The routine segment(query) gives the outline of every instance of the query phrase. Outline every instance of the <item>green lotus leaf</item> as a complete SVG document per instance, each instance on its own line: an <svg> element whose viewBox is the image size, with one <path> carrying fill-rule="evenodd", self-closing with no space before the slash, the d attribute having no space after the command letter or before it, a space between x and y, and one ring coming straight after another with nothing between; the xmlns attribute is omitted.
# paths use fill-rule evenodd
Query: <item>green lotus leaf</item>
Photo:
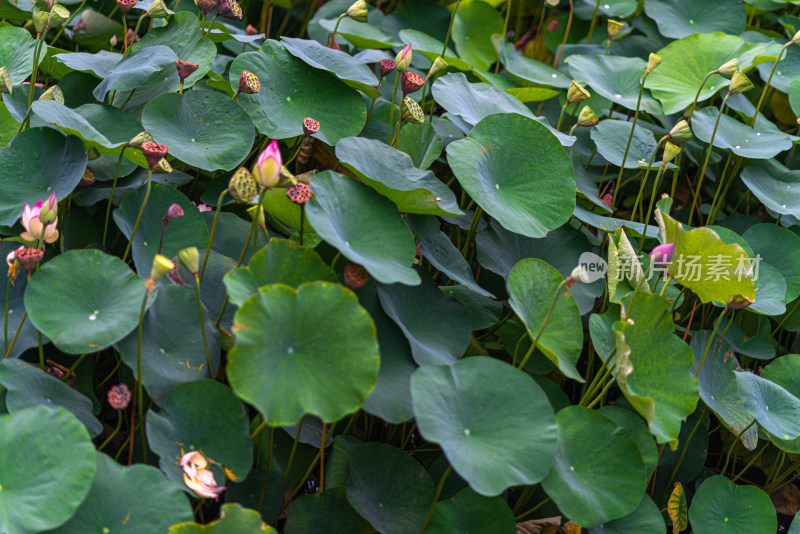
<svg viewBox="0 0 800 534"><path fill-rule="evenodd" d="M320 122L320 128L315 137L328 144L334 145L341 138L357 135L362 128L366 119L367 107L358 92L345 84L330 73L314 68L290 54L277 42L268 40L260 51L241 54L233 62L230 67L231 88L237 89L241 71L247 70L256 74L261 81L261 91L255 94L242 94L237 97L237 102L245 109L260 133L279 139L303 135L302 120L309 116Z"/></svg>
<svg viewBox="0 0 800 534"><path fill-rule="evenodd" d="M399 449L386 444L376 443L365 443L353 451L350 463L350 478L347 484L346 497L351 506L376 529L383 534L401 534L419 530L425 519L427 511L434 496L434 485L430 476L416 460Z"/></svg>
<svg viewBox="0 0 800 534"><path fill-rule="evenodd" d="M641 84L641 77L648 63L640 58L615 56L589 56L574 54L566 59L572 78L580 82L588 84L589 91L597 93L614 103L627 109L635 111ZM645 91L641 98L640 109L649 113L662 114L661 106L658 101Z"/></svg>
<svg viewBox="0 0 800 534"><path fill-rule="evenodd" d="M91 73L98 78L103 79L109 75L114 68L123 58L122 54L105 50L101 50L95 53L79 52L66 52L55 56L56 60L72 70Z"/></svg>
<svg viewBox="0 0 800 534"><path fill-rule="evenodd" d="M84 425L65 409L37 406L22 410L14 414L0 416L0 488L0 524L7 533L28 533L41 532L58 527L72 517L90 490L95 472L95 449ZM65 468L64 459L69 458L69 467Z"/></svg>
<svg viewBox="0 0 800 534"><path fill-rule="evenodd" d="M684 230L682 224L660 210L656 210L655 215L661 229L664 243L674 243L673 261L668 268L669 275L677 282L694 291L703 303L711 301L726 303L734 296L739 295L753 299L756 295L753 274L753 267L747 253L738 244L725 244L716 232L708 228L698 228L688 231Z"/></svg>
<svg viewBox="0 0 800 534"><path fill-rule="evenodd" d="M775 509L768 495L756 486L748 485L736 485L724 476L718 475L706 479L697 490L689 509L689 520L692 526L692 531L698 534L741 534L759 532L771 532L777 529L777 522Z"/></svg>
<svg viewBox="0 0 800 534"><path fill-rule="evenodd" d="M506 69L513 80L524 86L533 84L558 88L565 89L569 87L571 83L571 79L566 75L541 62L530 59L518 52L512 43L504 43L502 50L503 54L502 59Z"/></svg>
<svg viewBox="0 0 800 534"><path fill-rule="evenodd" d="M800 75L800 54L795 47L791 46L785 51L770 81L770 86L784 93L791 93L794 80ZM773 61L760 63L757 67L759 75L765 81L769 78L773 65ZM771 42L771 45L779 49L784 43L786 39Z"/></svg>
<svg viewBox="0 0 800 534"><path fill-rule="evenodd" d="M698 383L691 370L693 359L692 350L673 333L674 329L669 302L659 296L638 292L629 317L633 321L617 321L613 327L617 342L616 365L617 384L635 409L647 420L649 428L659 443L670 442L677 440L682 420L695 410L698 398Z"/></svg>
<svg viewBox="0 0 800 534"><path fill-rule="evenodd" d="M741 34L745 28L746 17L744 4L737 0L723 0L715 3L712 9L707 5L689 0L645 0L644 5L646 15L656 21L660 33L666 37L678 39L697 33L702 34L717 32L735 35Z"/></svg>
<svg viewBox="0 0 800 534"><path fill-rule="evenodd" d="M324 532L334 534L374 534L375 531L366 519L362 518L348 503L345 488L331 486L329 474L326 478L326 489L324 493L305 496L293 501L293 510L286 521L286 534L304 534L310 532Z"/></svg>
<svg viewBox="0 0 800 534"><path fill-rule="evenodd" d="M627 534L633 532L666 534L666 529L663 518L657 506L648 495L643 495L640 503L634 511L627 515L621 518L606 522L598 526L589 529L589 534Z"/></svg>
<svg viewBox="0 0 800 534"><path fill-rule="evenodd" d="M400 39L405 43L411 44L413 52L419 53L432 62L441 55L442 51L445 47L443 42L428 34L414 29L402 29L399 33ZM454 51L448 46L444 54L443 58L451 68L463 71L470 72L473 67L470 63L458 57Z"/></svg>
<svg viewBox="0 0 800 534"><path fill-rule="evenodd" d="M65 133L78 136L88 147L92 147L105 154L118 154L124 146L135 136L142 131L142 127L136 119L112 106L93 104L86 104L73 110L54 100L39 100L32 103L32 111L38 119L46 123L55 125Z"/></svg>
<svg viewBox="0 0 800 534"><path fill-rule="evenodd" d="M8 71L9 76L13 85L21 84L24 81L31 75L33 67L35 40L31 38L31 34L23 28L10 26L0 28L0 66L4 66ZM30 17L30 13L27 13L27 17Z"/></svg>
<svg viewBox="0 0 800 534"><path fill-rule="evenodd" d="M88 398L60 380L50 375L38 368L21 360L3 359L0 363L0 384L6 388L5 405L9 413L15 413L32 406L62 407L68 410L84 424L92 437L97 436L103 429L102 425L92 413L92 403Z"/></svg>
<svg viewBox="0 0 800 534"><path fill-rule="evenodd" d="M558 444L553 467L542 481L542 487L563 513L580 526L589 528L626 516L635 510L640 503L647 479L639 450L627 431L599 412L578 406L570 406L559 411L556 415L558 434ZM585 436L593 436L590 441Z"/></svg>
<svg viewBox="0 0 800 534"><path fill-rule="evenodd" d="M68 522L52 532L54 534L84 534L95 531L101 524L111 532L123 534L140 532L144 529L153 532L163 532L177 521L190 521L192 517L191 505L182 492L169 482L162 472L153 467L139 464L128 467L121 466L105 454L99 452L96 456L97 467L91 489L75 514Z"/></svg>
<svg viewBox="0 0 800 534"><path fill-rule="evenodd" d="M443 143L442 139L430 122L425 122L421 124L406 123L401 129L398 144L398 149L411 157L415 167L424 170L431 166L432 163L438 159L442 152L443 147Z"/></svg>
<svg viewBox="0 0 800 534"><path fill-rule="evenodd" d="M658 449L652 436L648 430L646 422L639 416L632 411L616 406L605 406L600 409L600 413L612 420L618 425L626 429L636 445L642 457L645 467L646 473L649 477L655 470L659 460Z"/></svg>
<svg viewBox="0 0 800 534"><path fill-rule="evenodd" d="M326 422L332 422L358 409L375 386L380 360L374 325L367 312L359 306L353 294L342 287L328 282L313 282L294 288L278 283L262 287L240 307L235 316L235 345L228 355L227 376L236 394L256 407L272 426L286 426L296 424L306 412L318 416Z"/></svg>
<svg viewBox="0 0 800 534"><path fill-rule="evenodd" d="M467 532L474 534L513 534L517 531L513 515L510 509L503 499L499 497L485 497L468 488L461 491L453 497L439 502L434 509L430 522L426 530L430 534L460 534Z"/></svg>
<svg viewBox="0 0 800 534"><path fill-rule="evenodd" d="M754 64L774 59L780 47L769 44L758 44L746 42L740 37L719 32L693 34L671 43L658 52L664 61L646 78L645 85L662 104L664 113L671 114L682 110L691 105L703 80L708 73L717 69L731 59L738 58L740 69L749 70ZM714 73L700 92L699 103L706 100L728 85L728 80ZM718 10L707 10L714 14Z"/></svg>
<svg viewBox="0 0 800 534"><path fill-rule="evenodd" d="M766 431L782 440L794 440L800 436L800 418L797 413L800 408L800 399L783 387L767 378L761 377L745 371L735 373L739 394L743 402L744 409L757 420Z"/></svg>
<svg viewBox="0 0 800 534"><path fill-rule="evenodd" d="M756 224L748 229L742 236L759 256L762 260L778 270L785 280L787 284L785 302L791 302L800 295L800 237L796 234L775 224Z"/></svg>
<svg viewBox="0 0 800 534"><path fill-rule="evenodd" d="M311 187L314 196L306 205L306 216L318 234L353 262L363 265L377 281L389 284L398 282L408 285L416 285L420 283L419 275L411 268L415 250L413 236L399 215L393 203L370 188L352 179L331 171L327 171L318 175L312 180Z"/></svg>
<svg viewBox="0 0 800 534"><path fill-rule="evenodd" d="M741 174L742 180L756 198L762 202L769 209L780 214L786 214L800 216L800 172L788 169L774 159L754 160L755 165L746 167Z"/></svg>
<svg viewBox="0 0 800 534"><path fill-rule="evenodd" d="M377 140L355 137L349 137L339 141L336 146L336 155L343 165L355 173L360 180L394 202L399 212L420 214L457 216L463 214L452 191L430 171L424 171L415 167L410 156Z"/></svg>
<svg viewBox="0 0 800 534"><path fill-rule="evenodd" d="M211 468L219 485L224 485L225 476L223 467L233 473L237 479L244 479L250 471L253 460L253 452L249 434L249 421L243 404L228 387L218 382L206 379L183 383L173 389L161 411L157 412L149 411L146 420L148 444L160 458L159 467L178 487L188 491L179 461L184 452L197 450L216 462Z"/></svg>
<svg viewBox="0 0 800 534"><path fill-rule="evenodd" d="M32 278L25 295L25 305L30 321L61 350L70 354L81 354L99 351L117 342L133 330L138 325L138 308L146 292L144 280L135 276L128 266L118 258L99 251L86 249L66 252L43 264ZM59 295L59 306L53 306L53 295Z"/></svg>
<svg viewBox="0 0 800 534"><path fill-rule="evenodd" d="M66 137L57 131L47 128L30 128L16 135L10 145L0 150L0 187L3 193L0 199L0 225L10 225L23 215L23 205L28 204L32 206L37 202L46 200L53 192L59 201L68 196L79 182L85 170L87 159L85 148L79 139L73 136Z"/></svg>
<svg viewBox="0 0 800 534"><path fill-rule="evenodd" d="M714 138L714 146L726 150L731 150L734 154L751 159L768 159L792 147L792 140L784 133L767 130L755 130L727 115L723 115ZM710 141L718 113L717 108L710 106L693 114L692 128L697 138L706 143Z"/></svg>
<svg viewBox="0 0 800 534"><path fill-rule="evenodd" d="M651 157L657 146L655 138L651 130L637 125L628 148L628 142L632 128L632 122L613 119L601 120L592 130L590 134L591 139L596 143L598 153L610 163L617 166L621 166L627 148L627 156L625 160L625 168L647 169ZM654 159L650 168L655 169L661 166L661 161Z"/></svg>
<svg viewBox="0 0 800 534"><path fill-rule="evenodd" d="M533 484L543 479L550 469L556 449L556 429L551 407L542 389L526 374L503 362L486 357L471 357L447 366L424 365L412 375L411 387L415 418L420 431L426 440L439 444L456 472L467 481L472 489L483 496L497 496L510 486Z"/></svg>
<svg viewBox="0 0 800 534"><path fill-rule="evenodd" d="M244 508L239 503L232 503L222 505L219 519L210 523L203 525L188 522L173 525L169 529L168 534L275 534L279 532L264 522L259 513L253 510Z"/></svg>
<svg viewBox="0 0 800 534"><path fill-rule="evenodd" d="M468 2L459 9L455 16L452 31L452 38L459 56L479 70L487 70L498 58L498 54L492 39L493 35L502 35L504 28L502 16L494 7L484 2Z"/></svg>
<svg viewBox="0 0 800 534"><path fill-rule="evenodd" d="M559 285L565 280L556 269L540 259L523 259L513 267L508 276L507 285L509 296L509 304L525 325L530 339L537 339L536 348L546 355L568 377L579 381L583 381L575 366L583 346L583 336L580 324L580 314L574 301L566 298L556 298L556 294L565 289ZM557 302L550 317L548 312L555 297Z"/></svg>
<svg viewBox="0 0 800 534"><path fill-rule="evenodd" d="M485 117L474 127L467 138L451 143L447 148L448 161L459 182L480 207L508 230L531 237L542 237L568 220L575 205L575 183L571 162L555 136L551 135L543 125L519 114L496 114Z"/></svg>
<svg viewBox="0 0 800 534"><path fill-rule="evenodd" d="M375 75L366 64L356 59L352 56L342 51L328 48L313 40L283 37L281 43L286 51L293 56L299 58L313 68L328 71L349 86L362 92L372 99L380 95L376 87L378 81Z"/></svg>
<svg viewBox="0 0 800 534"><path fill-rule="evenodd" d="M753 426L744 431L754 420L753 416L745 409L737 387L736 371L740 369L739 363L729 343L717 336L710 345L700 372L697 377L700 396L706 404L729 429L736 434L742 433L740 439L748 450L752 450L756 447L758 439L757 427ZM696 371L708 345L711 332L707 331L699 331L690 344L694 354L693 373Z"/></svg>
<svg viewBox="0 0 800 534"><path fill-rule="evenodd" d="M163 71L168 68L175 69L174 62L178 58L173 50L166 46L156 45L130 54L113 66L93 92L96 99L102 102L109 91L115 90L119 91L136 89L145 83L152 76Z"/></svg>
<svg viewBox="0 0 800 534"><path fill-rule="evenodd" d="M210 377L205 347L199 325L200 319L194 292L174 285L160 287L154 301L145 314L142 329L141 359L142 381L148 394L158 406L164 407L170 394L179 384ZM124 363L131 369L134 377L138 379L138 328L117 343L116 347ZM204 324L211 362L215 371L219 368L220 350L219 332L214 326L214 316L204 307Z"/></svg>

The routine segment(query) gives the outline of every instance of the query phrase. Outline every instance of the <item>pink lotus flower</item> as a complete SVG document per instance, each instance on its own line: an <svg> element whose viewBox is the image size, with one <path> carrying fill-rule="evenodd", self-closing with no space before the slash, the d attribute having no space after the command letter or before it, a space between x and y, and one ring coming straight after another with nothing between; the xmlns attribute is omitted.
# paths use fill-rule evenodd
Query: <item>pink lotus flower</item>
<svg viewBox="0 0 800 534"><path fill-rule="evenodd" d="M57 229L57 216L52 223L45 225L40 219L40 214L44 201L39 201L32 208L27 204L24 205L24 211L21 222L26 231L20 234L21 238L27 241L33 241L37 242L43 239L47 243L53 243L58 239L59 233ZM51 204L54 204L54 195L51 195Z"/></svg>
<svg viewBox="0 0 800 534"><path fill-rule="evenodd" d="M252 172L252 176L261 187L266 189L277 185L279 181L282 164L282 157L277 140L273 139L259 156Z"/></svg>
<svg viewBox="0 0 800 534"><path fill-rule="evenodd" d="M208 469L209 463L206 457L201 453L197 451L191 451L183 455L180 461L180 465L184 472L184 483L200 497L217 500L220 492L227 490L225 486L218 486L212 472Z"/></svg>

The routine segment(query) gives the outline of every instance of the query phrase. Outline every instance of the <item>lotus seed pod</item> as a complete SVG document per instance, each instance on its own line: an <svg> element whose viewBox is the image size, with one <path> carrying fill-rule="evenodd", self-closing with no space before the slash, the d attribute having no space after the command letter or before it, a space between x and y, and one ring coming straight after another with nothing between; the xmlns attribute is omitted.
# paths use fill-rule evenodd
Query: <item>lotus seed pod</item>
<svg viewBox="0 0 800 534"><path fill-rule="evenodd" d="M32 18L35 30L37 34L41 34L47 27L49 20L50 16L48 12L39 10L32 13Z"/></svg>
<svg viewBox="0 0 800 534"><path fill-rule="evenodd" d="M609 19L607 27L609 39L613 39L621 30L624 26L624 23L619 21Z"/></svg>
<svg viewBox="0 0 800 534"><path fill-rule="evenodd" d="M178 258L180 262L193 276L197 276L199 269L199 251L197 247L188 247L180 250L178 253Z"/></svg>
<svg viewBox="0 0 800 534"><path fill-rule="evenodd" d="M53 100L61 104L64 104L64 98L63 91L56 85L55 85L48 88L39 98L39 100Z"/></svg>
<svg viewBox="0 0 800 534"><path fill-rule="evenodd" d="M127 408L130 402L132 397L130 388L126 384L123 383L115 385L110 388L107 394L108 403L114 410L123 410Z"/></svg>
<svg viewBox="0 0 800 534"><path fill-rule="evenodd" d="M257 35L260 33L258 29L251 25L249 23L245 29L245 35L252 36Z"/></svg>
<svg viewBox="0 0 800 534"><path fill-rule="evenodd" d="M165 157L168 152L168 148L166 146L153 142L144 142L141 147L144 155L149 165L149 169L154 170L158 166L161 159Z"/></svg>
<svg viewBox="0 0 800 534"><path fill-rule="evenodd" d="M733 74L729 86L729 91L731 95L734 95L746 92L752 89L754 86L753 84L745 74L740 71L738 71Z"/></svg>
<svg viewBox="0 0 800 534"><path fill-rule="evenodd" d="M95 174L92 169L87 166L80 181L78 185L84 187L92 185L96 182L96 178Z"/></svg>
<svg viewBox="0 0 800 534"><path fill-rule="evenodd" d="M663 61L662 57L654 53L650 53L647 66L647 73L651 72Z"/></svg>
<svg viewBox="0 0 800 534"><path fill-rule="evenodd" d="M690 141L693 137L692 132L687 121L682 119L669 131L668 137L672 140L676 142L682 143Z"/></svg>
<svg viewBox="0 0 800 534"><path fill-rule="evenodd" d="M218 12L219 16L229 18L235 20L241 20L243 16L243 12L241 7L236 0L221 0L219 4Z"/></svg>
<svg viewBox="0 0 800 534"><path fill-rule="evenodd" d="M158 163L156 169L153 170L158 170L165 173L172 173L173 169L170 163L168 162L166 158L162 158Z"/></svg>
<svg viewBox="0 0 800 534"><path fill-rule="evenodd" d="M308 184L304 182L298 182L297 184L287 189L286 194L289 199L296 204L302 205L308 202L313 196L313 195Z"/></svg>
<svg viewBox="0 0 800 534"><path fill-rule="evenodd" d="M578 121L579 126L584 127L592 127L598 124L599 120L597 116L593 110L588 106L584 106L581 110L578 117Z"/></svg>
<svg viewBox="0 0 800 534"><path fill-rule="evenodd" d="M367 3L363 0L357 0L347 9L346 13L349 17L357 22L366 23L368 19Z"/></svg>
<svg viewBox="0 0 800 534"><path fill-rule="evenodd" d="M203 14L206 15L213 10L216 9L220 2L220 0L195 0L195 3L200 9Z"/></svg>
<svg viewBox="0 0 800 534"><path fill-rule="evenodd" d="M12 83L8 69L3 65L0 69L0 93L4 93L11 94L13 89Z"/></svg>
<svg viewBox="0 0 800 534"><path fill-rule="evenodd" d="M584 87L574 80L573 79L568 89L567 98L567 103L571 104L583 101L589 98L591 95Z"/></svg>
<svg viewBox="0 0 800 534"><path fill-rule="evenodd" d="M382 59L379 63L380 78L382 78L395 71L395 65L394 61L387 59Z"/></svg>
<svg viewBox="0 0 800 534"><path fill-rule="evenodd" d="M155 1L151 4L146 13L148 17L155 19L164 18L170 14L163 0L153 0Z"/></svg>
<svg viewBox="0 0 800 534"><path fill-rule="evenodd" d="M791 41L791 43L800 43L800 31L796 32Z"/></svg>
<svg viewBox="0 0 800 534"><path fill-rule="evenodd" d="M182 82L198 69L199 65L191 62L182 60L176 59L175 62L180 81Z"/></svg>
<svg viewBox="0 0 800 534"><path fill-rule="evenodd" d="M304 135L309 136L314 134L318 132L320 128L320 122L308 117L303 120L303 127Z"/></svg>
<svg viewBox="0 0 800 534"><path fill-rule="evenodd" d="M58 28L65 22L69 19L70 15L70 11L65 7L59 4L54 4L50 11L50 14L48 24L48 28Z"/></svg>
<svg viewBox="0 0 800 534"><path fill-rule="evenodd" d="M23 269L29 274L33 272L43 257L44 255L44 250L40 250L35 248L21 247L15 251L15 259L19 261Z"/></svg>
<svg viewBox="0 0 800 534"><path fill-rule="evenodd" d="M175 264L170 260L161 254L157 254L154 259L151 270L150 279L154 282L160 279L170 271L175 268Z"/></svg>
<svg viewBox="0 0 800 534"><path fill-rule="evenodd" d="M733 58L725 63L717 69L717 73L727 79L731 79L735 72L739 71L739 65L738 58Z"/></svg>
<svg viewBox="0 0 800 534"><path fill-rule="evenodd" d="M357 290L364 286L369 282L370 278L368 271L363 266L354 263L350 263L345 268L343 272L343 279L345 286L353 290Z"/></svg>
<svg viewBox="0 0 800 534"><path fill-rule="evenodd" d="M413 72L407 70L402 73L400 82L402 91L404 95L410 94L416 92L424 85L425 81L421 76Z"/></svg>
<svg viewBox="0 0 800 534"><path fill-rule="evenodd" d="M413 124L420 124L424 122L424 114L419 104L410 97L407 96L403 98L401 108L401 116L404 121Z"/></svg>
<svg viewBox="0 0 800 534"><path fill-rule="evenodd" d="M405 71L409 66L412 59L412 55L411 44L408 44L398 53L395 59L395 65L397 70L401 72Z"/></svg>
<svg viewBox="0 0 800 534"><path fill-rule="evenodd" d="M727 304L727 308L733 310L737 310L747 308L755 302L754 299L741 295L735 295L729 300Z"/></svg>
<svg viewBox="0 0 800 534"><path fill-rule="evenodd" d="M243 70L240 76L238 93L253 94L260 92L260 82L257 75L249 71Z"/></svg>
<svg viewBox="0 0 800 534"><path fill-rule="evenodd" d="M667 141L665 145L664 151L662 157L662 161L664 165L672 161L681 151L681 147L672 143Z"/></svg>
<svg viewBox="0 0 800 534"><path fill-rule="evenodd" d="M120 10L123 16L127 14L129 10L135 6L138 0L116 0Z"/></svg>
<svg viewBox="0 0 800 534"><path fill-rule="evenodd" d="M228 185L228 193L236 200L240 202L252 203L258 194L258 190L257 185L249 170L244 167L240 167L232 175Z"/></svg>
<svg viewBox="0 0 800 534"><path fill-rule="evenodd" d="M427 79L428 78L435 76L445 69L446 69L448 65L444 59L439 55L434 61L427 75Z"/></svg>
<svg viewBox="0 0 800 534"><path fill-rule="evenodd" d="M169 206L166 216L167 219L172 220L177 219L184 216L184 211L179 204L174 203Z"/></svg>

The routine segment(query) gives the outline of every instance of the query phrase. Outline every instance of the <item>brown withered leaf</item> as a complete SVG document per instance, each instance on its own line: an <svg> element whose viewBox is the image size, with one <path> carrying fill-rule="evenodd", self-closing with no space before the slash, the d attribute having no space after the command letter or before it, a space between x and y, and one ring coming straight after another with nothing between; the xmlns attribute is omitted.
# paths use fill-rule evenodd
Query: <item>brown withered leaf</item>
<svg viewBox="0 0 800 534"><path fill-rule="evenodd" d="M795 515L800 509L800 489L793 484L788 484L771 493L770 497L778 513L786 515Z"/></svg>
<svg viewBox="0 0 800 534"><path fill-rule="evenodd" d="M557 534L561 523L561 516L555 516L555 517L531 520L516 524L517 528L516 534Z"/></svg>

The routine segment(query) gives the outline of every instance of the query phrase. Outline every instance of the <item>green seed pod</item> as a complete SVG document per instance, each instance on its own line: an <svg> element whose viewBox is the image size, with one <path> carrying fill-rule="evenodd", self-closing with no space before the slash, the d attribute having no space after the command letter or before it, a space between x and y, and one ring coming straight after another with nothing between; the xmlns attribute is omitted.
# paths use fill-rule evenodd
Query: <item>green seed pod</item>
<svg viewBox="0 0 800 534"><path fill-rule="evenodd" d="M420 124L424 122L424 114L419 104L410 97L407 96L403 98L401 108L401 114L402 120L412 124Z"/></svg>
<svg viewBox="0 0 800 534"><path fill-rule="evenodd" d="M745 74L740 71L738 71L733 74L729 86L729 92L734 95L746 92L752 89L754 86L753 84Z"/></svg>
<svg viewBox="0 0 800 534"><path fill-rule="evenodd" d="M249 170L244 167L240 167L232 175L228 185L228 193L236 200L240 202L252 203L254 198L258 195L258 187Z"/></svg>

